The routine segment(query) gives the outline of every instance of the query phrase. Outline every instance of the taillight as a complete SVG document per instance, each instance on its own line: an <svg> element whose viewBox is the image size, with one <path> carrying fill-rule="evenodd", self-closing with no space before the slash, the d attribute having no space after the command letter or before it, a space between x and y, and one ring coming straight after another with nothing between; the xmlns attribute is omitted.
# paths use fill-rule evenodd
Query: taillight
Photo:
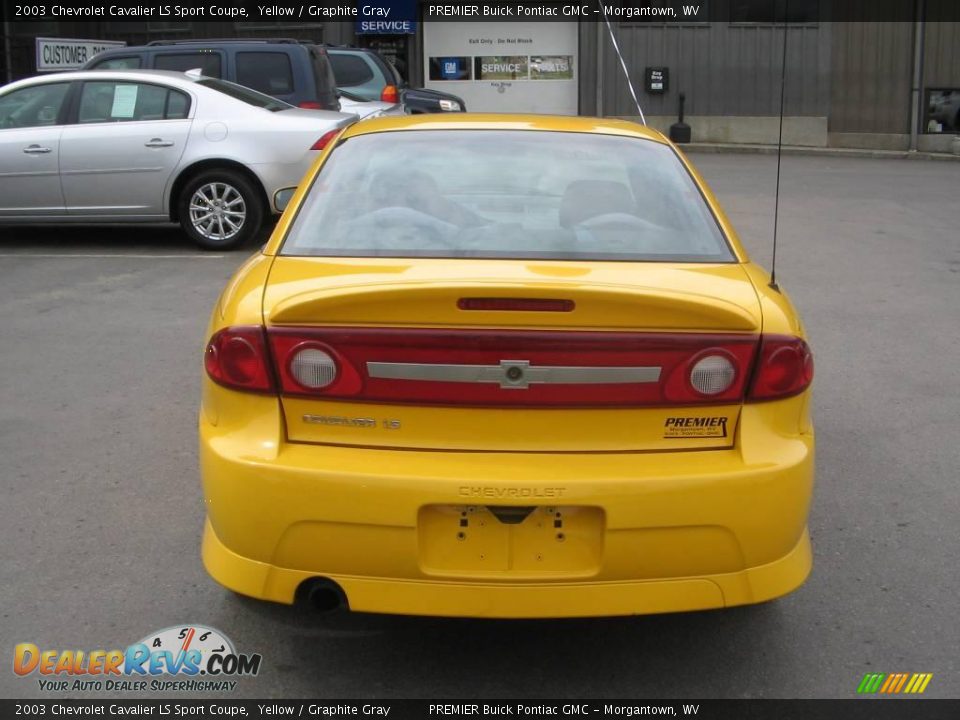
<svg viewBox="0 0 960 720"><path fill-rule="evenodd" d="M766 335L762 338L760 351L749 395L750 400L767 400L791 397L804 391L812 382L814 371L812 354L806 342L798 337Z"/></svg>
<svg viewBox="0 0 960 720"><path fill-rule="evenodd" d="M282 394L369 402L508 407L619 407L728 404L742 402L759 340L755 335L412 329L358 328L270 328L268 338ZM566 311L565 300L551 300L547 306L513 306L518 299L483 298L479 300L506 300L510 309Z"/></svg>
<svg viewBox="0 0 960 720"><path fill-rule="evenodd" d="M381 92L381 101L391 103L399 103L399 92L397 87L393 85L386 85Z"/></svg>
<svg viewBox="0 0 960 720"><path fill-rule="evenodd" d="M316 151L321 151L325 149L329 143L337 137L341 131L340 128L329 131L324 134L312 145L310 149Z"/></svg>
<svg viewBox="0 0 960 720"><path fill-rule="evenodd" d="M298 107L305 109L320 110L324 109L322 103L315 101L304 101L299 103Z"/></svg>
<svg viewBox="0 0 960 720"><path fill-rule="evenodd" d="M273 357L276 363L280 387L283 393L299 395L354 396L361 391L362 385L360 374L351 362L330 343L308 331L303 332L272 329L268 334Z"/></svg>
<svg viewBox="0 0 960 720"><path fill-rule="evenodd" d="M720 338L714 335L714 342L707 344L710 336L691 336L703 337L706 342L694 347L673 366L670 373L665 377L663 390L664 398L669 404L704 404L740 402L743 398L746 382L756 351L756 336L752 337L748 342Z"/></svg>
<svg viewBox="0 0 960 720"><path fill-rule="evenodd" d="M223 329L214 334L207 345L204 361L206 371L210 378L219 384L232 389L262 392L271 391L273 386L263 329L258 326L238 326Z"/></svg>

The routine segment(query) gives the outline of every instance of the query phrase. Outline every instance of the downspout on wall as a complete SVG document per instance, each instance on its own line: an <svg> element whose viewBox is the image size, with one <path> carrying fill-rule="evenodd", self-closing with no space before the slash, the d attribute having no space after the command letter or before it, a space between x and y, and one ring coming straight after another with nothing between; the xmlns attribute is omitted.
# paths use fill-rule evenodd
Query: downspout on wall
<svg viewBox="0 0 960 720"><path fill-rule="evenodd" d="M5 82L9 83L13 81L13 67L12 50L13 36L10 20L4 20L3 25L4 58L5 64Z"/></svg>
<svg viewBox="0 0 960 720"><path fill-rule="evenodd" d="M925 34L924 20L925 14L925 0L916 0L914 27L914 48L911 101L912 105L910 116L911 120L910 141L909 151L914 152L918 151L919 129L921 118L921 96L923 80L923 65Z"/></svg>

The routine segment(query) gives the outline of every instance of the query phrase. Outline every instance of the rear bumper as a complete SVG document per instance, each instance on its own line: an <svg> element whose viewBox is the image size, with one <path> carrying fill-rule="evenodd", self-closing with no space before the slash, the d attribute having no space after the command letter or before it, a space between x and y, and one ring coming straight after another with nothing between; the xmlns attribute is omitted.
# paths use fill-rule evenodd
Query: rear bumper
<svg viewBox="0 0 960 720"><path fill-rule="evenodd" d="M813 434L785 434L777 431L778 402L744 407L735 448L714 451L586 454L422 452L291 444L280 438L281 419L277 399L245 396L243 417L257 419L237 425L217 421L234 416L229 398L221 398L219 418L200 413L200 457L207 508L202 560L213 579L242 594L283 603L292 603L298 585L309 578L329 578L341 586L353 611L506 618L623 615L705 609L760 602L788 593L803 583L812 566L806 523L813 483ZM458 540L459 511L492 505L550 507L541 530L532 529L533 515L522 522L525 531L471 525ZM562 541L548 521L555 510L565 514Z"/></svg>
<svg viewBox="0 0 960 720"><path fill-rule="evenodd" d="M627 582L537 583L504 584L418 581L326 575L343 589L351 609L356 611L414 615L500 618L544 618L634 615L712 609L760 602L787 594L803 583L812 568L812 555L808 534L805 530L798 543L788 554L772 563L733 573L692 578ZM208 521L205 526L203 541L203 561L210 575L223 585L242 594L289 604L298 585L317 573L279 567L240 556L226 547L216 535Z"/></svg>

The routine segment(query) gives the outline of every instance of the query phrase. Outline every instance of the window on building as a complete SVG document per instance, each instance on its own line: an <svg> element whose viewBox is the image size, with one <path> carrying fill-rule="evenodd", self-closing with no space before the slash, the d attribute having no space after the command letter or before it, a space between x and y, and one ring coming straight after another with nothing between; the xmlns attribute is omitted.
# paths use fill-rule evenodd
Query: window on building
<svg viewBox="0 0 960 720"><path fill-rule="evenodd" d="M926 113L924 131L928 133L948 133L953 134L960 133L960 89L954 88L952 89L927 89Z"/></svg>
<svg viewBox="0 0 960 720"><path fill-rule="evenodd" d="M730 0L730 22L735 23L760 23L767 24L783 22L808 23L815 23L819 21L820 5L820 0L773 0Z"/></svg>
<svg viewBox="0 0 960 720"><path fill-rule="evenodd" d="M238 21L233 23L235 35L242 36L258 35L263 31L269 31L273 36L292 37L300 38L304 35L304 31L309 30L308 39L318 43L322 42L323 30L323 23L300 21L284 21L266 22L258 20L254 21Z"/></svg>
<svg viewBox="0 0 960 720"><path fill-rule="evenodd" d="M288 54L279 52L238 52L236 58L236 83L270 95L280 95L289 94L294 91L294 86L291 63Z"/></svg>
<svg viewBox="0 0 960 720"><path fill-rule="evenodd" d="M219 53L211 52L190 52L188 53L161 53L156 56L154 64L155 69L183 72L199 68L204 76L218 78L222 77L222 61Z"/></svg>
<svg viewBox="0 0 960 720"><path fill-rule="evenodd" d="M189 33L191 29L190 24L179 21L147 21L147 31L152 34L157 33Z"/></svg>

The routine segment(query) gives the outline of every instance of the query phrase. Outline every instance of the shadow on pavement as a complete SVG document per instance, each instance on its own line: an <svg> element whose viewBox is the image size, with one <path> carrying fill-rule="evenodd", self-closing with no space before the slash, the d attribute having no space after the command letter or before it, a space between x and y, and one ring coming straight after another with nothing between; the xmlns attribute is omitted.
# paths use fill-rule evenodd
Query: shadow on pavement
<svg viewBox="0 0 960 720"><path fill-rule="evenodd" d="M147 253L206 253L199 248L175 225L147 225L115 224L100 226L48 226L0 225L0 253L108 253L137 251ZM214 252L248 252L266 242L273 227L269 225L260 231L253 241L233 250Z"/></svg>

